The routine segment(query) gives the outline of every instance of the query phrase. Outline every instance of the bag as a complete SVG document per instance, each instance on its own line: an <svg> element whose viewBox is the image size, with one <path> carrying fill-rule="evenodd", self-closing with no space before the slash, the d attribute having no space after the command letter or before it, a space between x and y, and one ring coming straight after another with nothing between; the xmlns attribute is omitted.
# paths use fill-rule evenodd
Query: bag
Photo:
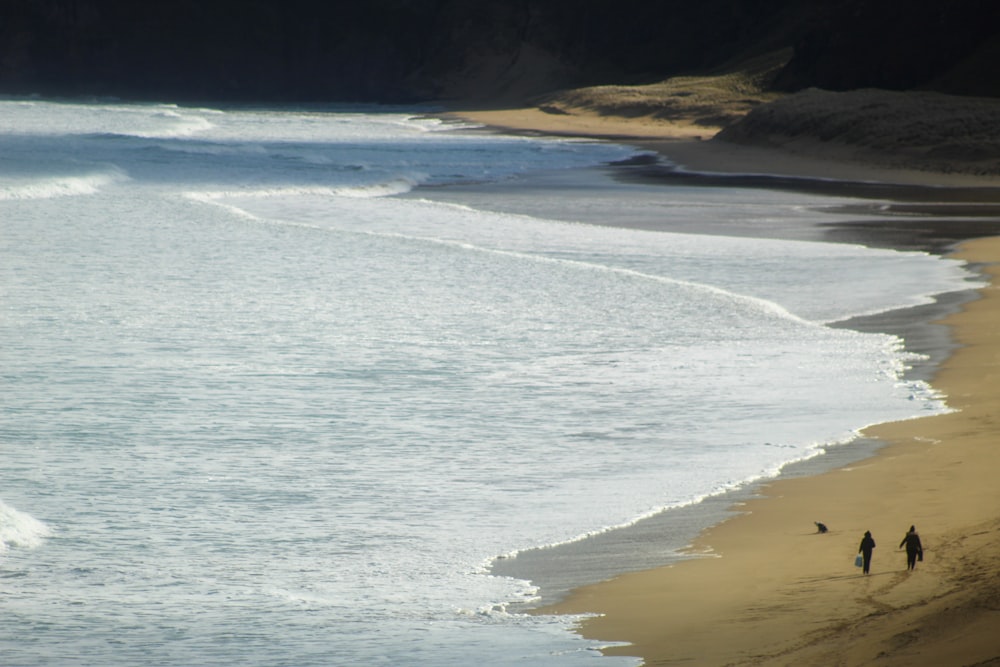
<svg viewBox="0 0 1000 667"><path fill-rule="evenodd" d="M923 556L923 552L921 549L918 553L918 561L922 562L924 560Z"/></svg>
<svg viewBox="0 0 1000 667"><path fill-rule="evenodd" d="M860 554L858 554L855 559L854 565L858 567L862 567L863 565L863 556Z"/></svg>

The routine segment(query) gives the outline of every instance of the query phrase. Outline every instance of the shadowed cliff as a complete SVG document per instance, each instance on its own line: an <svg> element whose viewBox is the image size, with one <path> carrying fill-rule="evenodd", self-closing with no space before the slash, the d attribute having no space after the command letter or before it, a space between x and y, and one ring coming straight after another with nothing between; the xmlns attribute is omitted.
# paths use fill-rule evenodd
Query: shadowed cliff
<svg viewBox="0 0 1000 667"><path fill-rule="evenodd" d="M95 95L184 100L405 102L462 98L518 101L550 90L590 85L648 83L684 73L707 71L785 48L793 56L773 80L774 89L792 91L812 86L841 90L872 86L898 90L920 88L961 94L1000 95L1000 83L993 73L999 50L1000 3L982 0L811 0L701 0L697 2L670 0L364 0L283 0L174 0L168 3L113 0L0 0L0 92L14 94Z"/></svg>

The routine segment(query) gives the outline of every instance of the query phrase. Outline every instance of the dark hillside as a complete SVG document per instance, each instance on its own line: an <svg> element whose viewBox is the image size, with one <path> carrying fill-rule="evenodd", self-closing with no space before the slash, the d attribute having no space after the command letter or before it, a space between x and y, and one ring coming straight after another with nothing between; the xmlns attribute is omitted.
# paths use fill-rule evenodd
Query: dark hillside
<svg viewBox="0 0 1000 667"><path fill-rule="evenodd" d="M1000 3L993 0L910 0L906 2L853 0L829 15L828 23L806 30L795 43L795 56L778 79L777 87L791 91L812 87L839 91L862 88L881 88L893 90L924 89L957 94L1000 96L1000 79L997 75L1000 62Z"/></svg>
<svg viewBox="0 0 1000 667"><path fill-rule="evenodd" d="M925 87L959 93L1000 94L995 70L1000 3L983 0L658 0L281 0L173 0L169 2L124 0L0 0L0 92L19 94L96 95L181 99L377 101L409 101L460 97L515 98L568 86L652 81L682 73L712 69L747 56L794 46L796 55L778 81L788 91L811 86L845 89L872 85L898 89Z"/></svg>

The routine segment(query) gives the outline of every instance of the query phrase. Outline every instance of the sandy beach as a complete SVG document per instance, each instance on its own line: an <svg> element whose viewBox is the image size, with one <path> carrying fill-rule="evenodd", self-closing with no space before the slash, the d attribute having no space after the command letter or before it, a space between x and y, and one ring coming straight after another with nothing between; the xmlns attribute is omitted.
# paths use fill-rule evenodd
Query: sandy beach
<svg viewBox="0 0 1000 667"><path fill-rule="evenodd" d="M627 574L579 590L540 613L593 614L580 626L583 635L613 644L605 653L641 657L646 665L1000 665L1000 487L994 479L1000 458L995 445L1000 439L1000 238L987 237L961 243L953 255L979 266L992 283L945 321L958 348L934 373L931 384L946 396L953 413L870 427L864 435L887 443L875 456L821 475L780 479L761 488L758 495L735 509L733 517L704 532L691 547L692 559L656 569ZM655 150L683 169L712 172L763 173L918 185L992 188L1000 184L995 176L887 168L877 163L847 159L835 148L810 154L702 140L690 124L554 114L529 110L464 112L460 116L510 131L597 137L626 141ZM905 553L897 547L911 524L921 533L926 555L913 572L907 571ZM870 530L877 543L869 576L853 565L864 531ZM814 521L826 522L830 532L817 533Z"/></svg>
<svg viewBox="0 0 1000 667"><path fill-rule="evenodd" d="M603 614L582 626L586 636L631 643L608 653L643 656L647 664L747 665L970 665L993 664L1000 654L1000 523L1000 488L996 483L1000 357L1000 298L997 288L1000 239L992 238L965 243L956 256L982 264L994 283L948 322L960 347L942 366L932 384L946 395L954 413L869 428L865 434L891 443L871 459L821 476L775 481L740 509L741 515L703 533L691 551L707 556L662 569L628 575L577 591L569 600L546 611ZM909 573L899 543L911 523L920 531L927 557ZM863 576L852 562L865 531L870 530L877 542L870 576ZM821 519L831 530L823 535L809 528Z"/></svg>

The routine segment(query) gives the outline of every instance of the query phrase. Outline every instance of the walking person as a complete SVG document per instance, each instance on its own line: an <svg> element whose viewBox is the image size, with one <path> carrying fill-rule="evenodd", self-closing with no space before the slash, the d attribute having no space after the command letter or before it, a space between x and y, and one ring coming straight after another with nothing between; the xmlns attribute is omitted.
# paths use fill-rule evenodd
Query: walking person
<svg viewBox="0 0 1000 667"><path fill-rule="evenodd" d="M863 574L869 575L872 553L876 545L870 531L866 531L859 547L859 553L861 553L863 558Z"/></svg>
<svg viewBox="0 0 1000 667"><path fill-rule="evenodd" d="M915 569L915 565L918 559L923 561L923 551L921 541L919 535L912 524L909 530L904 537L899 546L901 548L905 545L907 557L907 569L911 571Z"/></svg>

